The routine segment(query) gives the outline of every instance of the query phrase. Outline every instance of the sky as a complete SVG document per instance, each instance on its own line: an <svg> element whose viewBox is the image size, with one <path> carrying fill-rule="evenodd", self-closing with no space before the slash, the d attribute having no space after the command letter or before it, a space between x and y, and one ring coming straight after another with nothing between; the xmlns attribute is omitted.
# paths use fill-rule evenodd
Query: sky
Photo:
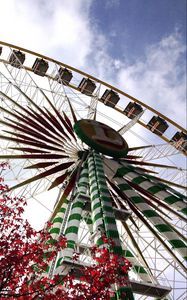
<svg viewBox="0 0 187 300"><path fill-rule="evenodd" d="M0 40L12 44L38 52L80 69L117 87L146 103L185 127L186 123L186 16L187 12L185 0L108 0L17 0L0 0Z"/></svg>
<svg viewBox="0 0 187 300"><path fill-rule="evenodd" d="M136 97L151 106L164 113L169 117L185 127L186 121L186 12L186 0L130 0L76 0L72 1L66 0L0 0L0 40L21 46L54 58L81 69L120 88L131 95Z"/></svg>

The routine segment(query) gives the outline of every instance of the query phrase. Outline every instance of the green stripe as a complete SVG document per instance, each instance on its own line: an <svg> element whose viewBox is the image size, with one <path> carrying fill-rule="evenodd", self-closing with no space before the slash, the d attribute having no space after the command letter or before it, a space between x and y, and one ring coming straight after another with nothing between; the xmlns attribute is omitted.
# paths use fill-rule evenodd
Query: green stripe
<svg viewBox="0 0 187 300"><path fill-rule="evenodd" d="M53 220L53 224L56 223L62 223L63 222L63 218L59 217L57 217Z"/></svg>
<svg viewBox="0 0 187 300"><path fill-rule="evenodd" d="M76 233L77 235L78 229L76 226L71 226L67 228L65 234L66 235L69 233Z"/></svg>
<svg viewBox="0 0 187 300"><path fill-rule="evenodd" d="M102 201L110 203L112 202L111 198L108 192L108 196L102 196L100 197Z"/></svg>
<svg viewBox="0 0 187 300"><path fill-rule="evenodd" d="M165 188L161 187L158 185L155 186L155 185L151 187L146 190L150 192L153 194L157 193L161 191L165 190Z"/></svg>
<svg viewBox="0 0 187 300"><path fill-rule="evenodd" d="M171 240L169 241L174 248L186 248L186 246L183 241L176 239L175 240Z"/></svg>
<svg viewBox="0 0 187 300"><path fill-rule="evenodd" d="M124 250L123 253L124 251L124 256L127 257L134 257L132 253L128 250Z"/></svg>
<svg viewBox="0 0 187 300"><path fill-rule="evenodd" d="M187 215L187 207L182 209L181 208L181 212Z"/></svg>
<svg viewBox="0 0 187 300"><path fill-rule="evenodd" d="M92 194L93 192L98 190L98 187L96 186L90 189L91 191Z"/></svg>
<svg viewBox="0 0 187 300"><path fill-rule="evenodd" d="M112 217L106 216L105 218L104 216L104 221L109 224L116 224L115 219Z"/></svg>
<svg viewBox="0 0 187 300"><path fill-rule="evenodd" d="M71 214L69 218L68 222L72 220L79 220L80 222L81 216L81 215L77 213L73 213L75 214Z"/></svg>
<svg viewBox="0 0 187 300"><path fill-rule="evenodd" d="M113 212L113 208L112 207L107 205L103 205L102 208L103 210L107 212L111 212L112 213Z"/></svg>
<svg viewBox="0 0 187 300"><path fill-rule="evenodd" d="M99 246L104 244L103 239L101 236L99 239L98 238L96 244Z"/></svg>
<svg viewBox="0 0 187 300"><path fill-rule="evenodd" d="M83 206L83 202L78 200L77 198L77 200L72 206L72 210L76 208L82 208Z"/></svg>
<svg viewBox="0 0 187 300"><path fill-rule="evenodd" d="M82 208L83 207L83 203L81 202L77 202L73 204L72 209L75 208Z"/></svg>
<svg viewBox="0 0 187 300"><path fill-rule="evenodd" d="M158 229L159 232L172 232L173 231L170 226L169 226L166 224L159 224L154 226Z"/></svg>
<svg viewBox="0 0 187 300"><path fill-rule="evenodd" d="M141 176L139 176L137 177L132 179L132 182L136 184L140 184L145 181L147 181L147 179Z"/></svg>
<svg viewBox="0 0 187 300"><path fill-rule="evenodd" d="M132 196L131 199L134 203L138 204L139 203L144 203L145 201L139 196ZM127 197L128 197L128 196L127 195Z"/></svg>
<svg viewBox="0 0 187 300"><path fill-rule="evenodd" d="M67 248L69 248L74 249L75 243L75 241L69 240L67 242Z"/></svg>
<svg viewBox="0 0 187 300"><path fill-rule="evenodd" d="M176 197L172 195L167 197L163 200L169 204L175 204L173 203L178 202L180 200L176 198ZM178 200L178 201L177 201L177 200Z"/></svg>
<svg viewBox="0 0 187 300"><path fill-rule="evenodd" d="M111 250L116 254L121 255L123 254L123 251L121 246L118 246L114 245Z"/></svg>
<svg viewBox="0 0 187 300"><path fill-rule="evenodd" d="M51 235L53 233L59 234L60 232L60 228L52 228L50 231Z"/></svg>
<svg viewBox="0 0 187 300"><path fill-rule="evenodd" d="M95 200L99 198L99 194L95 194L97 195L92 196L92 200Z"/></svg>
<svg viewBox="0 0 187 300"><path fill-rule="evenodd" d="M58 241L55 239L51 239L47 241L47 244L51 244L52 245L56 243Z"/></svg>
<svg viewBox="0 0 187 300"><path fill-rule="evenodd" d="M102 219L102 213L100 212L96 214L93 218L94 222L98 220L98 219Z"/></svg>
<svg viewBox="0 0 187 300"><path fill-rule="evenodd" d="M128 170L130 169L127 169L123 167L119 168L114 176L115 177L122 177L131 171Z"/></svg>
<svg viewBox="0 0 187 300"><path fill-rule="evenodd" d="M134 265L133 268L137 273L143 274L147 274L146 270L141 266Z"/></svg>
<svg viewBox="0 0 187 300"><path fill-rule="evenodd" d="M124 190L129 190L129 185L124 183L120 184L118 186L121 190L126 191Z"/></svg>
<svg viewBox="0 0 187 300"><path fill-rule="evenodd" d="M62 257L58 259L56 266L56 268L60 266L63 259Z"/></svg>
<svg viewBox="0 0 187 300"><path fill-rule="evenodd" d="M98 201L93 207L92 209L94 210L100 207L101 205L100 206L100 201Z"/></svg>
<svg viewBox="0 0 187 300"><path fill-rule="evenodd" d="M108 193L108 189L107 189L104 187L100 187L100 193Z"/></svg>
<svg viewBox="0 0 187 300"><path fill-rule="evenodd" d="M149 218L152 217L158 216L158 215L155 211L150 209L151 210L144 210L143 213L145 216Z"/></svg>
<svg viewBox="0 0 187 300"><path fill-rule="evenodd" d="M119 236L118 231L114 230L107 230L107 237L110 238L119 238Z"/></svg>

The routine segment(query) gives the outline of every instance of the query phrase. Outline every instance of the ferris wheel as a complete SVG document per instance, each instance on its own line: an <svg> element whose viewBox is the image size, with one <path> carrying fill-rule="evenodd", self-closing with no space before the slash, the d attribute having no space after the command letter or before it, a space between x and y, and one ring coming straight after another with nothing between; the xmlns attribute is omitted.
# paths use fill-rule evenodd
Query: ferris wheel
<svg viewBox="0 0 187 300"><path fill-rule="evenodd" d="M118 88L73 67L45 56L17 46L0 42L0 136L1 160L10 160L11 168L6 171L6 179L10 182L11 191L40 202L46 209L50 210L45 203L46 191L54 189L53 199L50 195L51 209L50 219L53 224L51 231L52 236L55 240L59 234L64 234L68 242L66 252L60 253L50 268L49 275L70 271L72 267L72 256L74 251L80 252L80 260L75 267L77 274L80 266L91 262L89 249L93 243L99 245L102 233L115 241L115 251L125 256L132 264L132 269L129 273L130 287L136 299L154 299L183 300L187 299L186 288L186 269L185 260L187 259L186 236L187 204L185 195L186 187L186 171L184 167L187 153L187 131L175 122L138 99L134 98ZM37 198L45 193L42 202Z"/></svg>

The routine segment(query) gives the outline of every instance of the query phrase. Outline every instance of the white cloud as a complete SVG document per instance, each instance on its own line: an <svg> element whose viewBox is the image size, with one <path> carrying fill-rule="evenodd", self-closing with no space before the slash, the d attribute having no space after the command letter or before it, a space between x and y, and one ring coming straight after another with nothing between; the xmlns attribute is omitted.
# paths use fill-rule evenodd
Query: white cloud
<svg viewBox="0 0 187 300"><path fill-rule="evenodd" d="M65 1L56 0L50 1L9 0L1 2L0 31L1 40L40 52L47 55L52 55L66 62L80 67L84 64L84 60L90 51L92 42L92 34L89 21L89 9L91 2L90 0L86 1L85 0L73 1L63 0Z"/></svg>
<svg viewBox="0 0 187 300"><path fill-rule="evenodd" d="M120 0L105 0L105 8L108 9L112 9L119 6L120 4Z"/></svg>
<svg viewBox="0 0 187 300"><path fill-rule="evenodd" d="M186 89L186 82L185 65L183 61L185 56L185 46L182 41L180 36L176 33L164 38L158 43L149 47L146 51L144 60L137 60L137 62L132 65L123 67L118 74L118 78L115 82L123 89L135 97L140 99L152 107L155 108L175 121L180 123L185 127L186 113L186 97L185 93Z"/></svg>
<svg viewBox="0 0 187 300"><path fill-rule="evenodd" d="M185 124L185 95L186 85L184 65L181 60L185 52L185 46L177 31L167 37L163 38L160 42L154 45L150 45L145 51L144 57L138 58L136 62L131 65L127 64L122 58L113 58L109 53L110 41L110 33L101 32L98 27L91 13L92 0L81 0L75 1L63 0L54 0L50 1L42 0L35 1L27 0L8 0L0 3L1 7L0 26L0 35L2 40L34 50L55 58L61 60L66 63L81 69L120 88L131 95L136 97L151 106L183 125ZM119 1L107 1L113 5L117 5Z"/></svg>

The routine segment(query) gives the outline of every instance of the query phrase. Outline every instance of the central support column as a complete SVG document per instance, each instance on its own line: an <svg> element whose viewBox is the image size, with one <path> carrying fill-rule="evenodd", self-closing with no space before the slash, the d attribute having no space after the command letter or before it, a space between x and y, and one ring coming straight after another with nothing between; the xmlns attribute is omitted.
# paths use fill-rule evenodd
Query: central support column
<svg viewBox="0 0 187 300"><path fill-rule="evenodd" d="M91 153L88 159L88 167L89 179L91 202L91 206L93 226L94 236L94 243L103 248L104 244L102 237L104 234L108 238L113 240L115 246L110 246L109 250L115 254L122 256L123 252L121 245L112 204L112 199L108 189L106 181L104 172L102 159L101 155L95 152ZM132 300L134 299L131 287L129 283L128 276L125 286L119 286L115 287L116 292L116 296L110 299Z"/></svg>

